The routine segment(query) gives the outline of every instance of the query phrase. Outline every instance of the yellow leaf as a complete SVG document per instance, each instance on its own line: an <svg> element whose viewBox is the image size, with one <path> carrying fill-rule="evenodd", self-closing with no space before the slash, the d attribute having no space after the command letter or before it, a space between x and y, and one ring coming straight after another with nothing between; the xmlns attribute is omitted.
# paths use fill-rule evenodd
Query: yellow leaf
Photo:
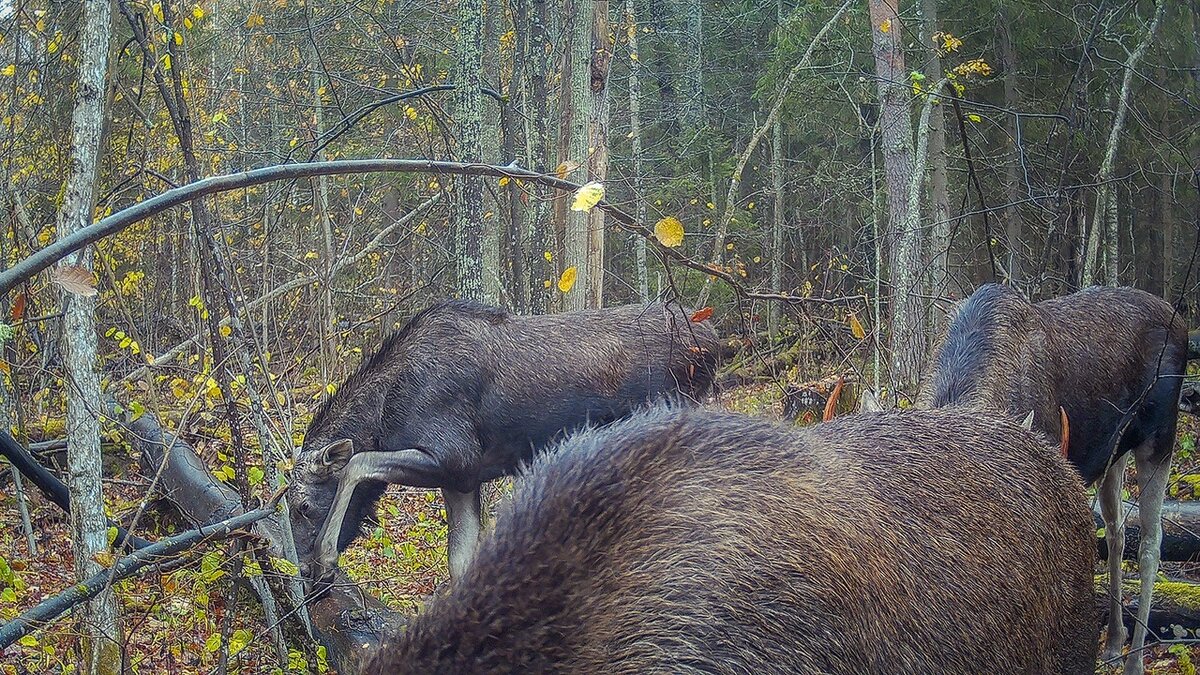
<svg viewBox="0 0 1200 675"><path fill-rule="evenodd" d="M975 123L979 123L983 120L979 115L975 114L968 114L968 118L971 122Z"/></svg>
<svg viewBox="0 0 1200 675"><path fill-rule="evenodd" d="M604 197L604 186L599 182L592 181L582 186L576 191L573 202L570 210L582 212L588 212L600 202Z"/></svg>
<svg viewBox="0 0 1200 675"><path fill-rule="evenodd" d="M189 30L193 28L193 24L191 18L185 16L183 19L183 24L185 28Z"/></svg>
<svg viewBox="0 0 1200 675"><path fill-rule="evenodd" d="M848 320L851 331L856 339L861 340L866 337L866 333L862 325L854 314L850 314Z"/></svg>
<svg viewBox="0 0 1200 675"><path fill-rule="evenodd" d="M560 179L564 179L571 173L582 165L578 162L568 160L560 163L556 168L555 173Z"/></svg>
<svg viewBox="0 0 1200 675"><path fill-rule="evenodd" d="M248 28L253 28L264 25L265 20L262 14L255 13L251 13L246 20L245 25Z"/></svg>
<svg viewBox="0 0 1200 675"><path fill-rule="evenodd" d="M10 64L6 66L0 72L5 76L13 76L15 72L15 64Z"/></svg>
<svg viewBox="0 0 1200 675"><path fill-rule="evenodd" d="M553 260L553 256L551 252L549 250L545 250L543 254L544 259L549 262Z"/></svg>
<svg viewBox="0 0 1200 675"><path fill-rule="evenodd" d="M891 22L890 18L886 19L880 24L879 28L882 33L886 33L890 32L891 26Z"/></svg>
<svg viewBox="0 0 1200 675"><path fill-rule="evenodd" d="M182 34L178 32L174 32L174 41L176 45L182 45L183 41Z"/></svg>
<svg viewBox="0 0 1200 675"><path fill-rule="evenodd" d="M577 266L571 266L563 272L557 284L559 290L564 294L570 291L573 287L577 278Z"/></svg>
<svg viewBox="0 0 1200 675"><path fill-rule="evenodd" d="M163 11L160 3L155 3L151 5L151 11L154 17L159 23L163 23L165 21Z"/></svg>
<svg viewBox="0 0 1200 675"><path fill-rule="evenodd" d="M655 236L663 246L671 248L681 246L685 233L683 225L678 219L672 216L669 216L660 220L655 224L654 231Z"/></svg>
<svg viewBox="0 0 1200 675"><path fill-rule="evenodd" d="M543 280L543 284L544 288L548 289L551 287L552 283L550 279Z"/></svg>
<svg viewBox="0 0 1200 675"><path fill-rule="evenodd" d="M509 176L502 176L498 181L498 186L503 187L509 184L510 180Z"/></svg>
<svg viewBox="0 0 1200 675"><path fill-rule="evenodd" d="M163 65L165 70L171 70L171 59L170 54L166 54L163 58Z"/></svg>
<svg viewBox="0 0 1200 675"><path fill-rule="evenodd" d="M229 337L232 333L232 329L230 325L223 325L219 327L219 332L221 336L225 337Z"/></svg>
<svg viewBox="0 0 1200 675"><path fill-rule="evenodd" d="M197 19L202 19L205 14L203 10L199 5L195 5L192 11L192 15Z"/></svg>

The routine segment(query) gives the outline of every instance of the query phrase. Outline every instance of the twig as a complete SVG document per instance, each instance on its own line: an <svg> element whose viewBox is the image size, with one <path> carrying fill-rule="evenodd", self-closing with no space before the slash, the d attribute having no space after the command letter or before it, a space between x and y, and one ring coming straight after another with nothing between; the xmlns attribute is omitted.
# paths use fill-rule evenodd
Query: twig
<svg viewBox="0 0 1200 675"><path fill-rule="evenodd" d="M281 489L273 495L269 502L261 508L167 538L132 553L118 560L111 569L107 569L85 580L42 602L0 627L0 650L4 649L37 628L35 624L52 621L73 607L92 598L107 586L110 576L117 581L132 577L145 567L158 562L162 558L188 550L205 541L225 539L250 525L273 515L286 489Z"/></svg>

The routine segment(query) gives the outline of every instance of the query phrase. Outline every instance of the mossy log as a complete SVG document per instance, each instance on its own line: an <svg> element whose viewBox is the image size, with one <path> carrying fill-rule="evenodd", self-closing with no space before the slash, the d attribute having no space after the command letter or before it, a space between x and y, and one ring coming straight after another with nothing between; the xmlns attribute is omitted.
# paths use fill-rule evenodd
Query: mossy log
<svg viewBox="0 0 1200 675"><path fill-rule="evenodd" d="M1182 581L1160 581L1155 583L1151 610L1147 627L1151 634L1161 640L1193 639L1200 637L1200 585ZM1140 582L1136 580L1122 580L1122 590L1124 599L1123 620L1128 632L1132 634L1139 602ZM1108 610L1108 589L1107 574L1096 575L1096 601L1097 613L1102 625L1107 622Z"/></svg>
<svg viewBox="0 0 1200 675"><path fill-rule="evenodd" d="M1200 502L1188 501L1169 501L1163 504L1163 539L1160 548L1162 561L1181 561L1200 560ZM1139 509L1135 504L1122 504L1126 510L1124 559L1136 559L1140 540ZM1094 514L1098 535L1098 552L1100 559L1107 559L1107 545L1102 534L1104 523L1097 506Z"/></svg>
<svg viewBox="0 0 1200 675"><path fill-rule="evenodd" d="M194 523L214 522L225 519L241 510L237 493L212 475L203 461L188 444L164 431L152 414L145 414L126 425L132 433L126 435L136 450L148 475L155 475L164 460L164 452L170 447L160 481L160 493L175 505L186 518ZM321 598L307 604L312 637L326 647L329 664L340 673L355 673L361 670L364 658L383 636L405 624L405 618L364 591L339 570L335 575L330 591ZM283 533L278 518L271 518L257 523L254 531L266 545L270 556L284 559ZM289 605L286 589L272 588L281 608ZM302 625L289 631L303 639L308 631Z"/></svg>

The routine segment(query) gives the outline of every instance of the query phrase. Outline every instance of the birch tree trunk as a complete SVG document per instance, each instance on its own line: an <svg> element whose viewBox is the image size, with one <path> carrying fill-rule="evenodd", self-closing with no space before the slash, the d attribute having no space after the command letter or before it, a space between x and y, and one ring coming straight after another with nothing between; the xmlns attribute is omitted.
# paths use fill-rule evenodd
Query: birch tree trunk
<svg viewBox="0 0 1200 675"><path fill-rule="evenodd" d="M97 357L96 296L77 295L64 291L63 350L67 384L67 395L68 485L70 496L70 527L76 577L83 580L103 570L93 557L108 550L107 525L103 502L100 414L100 383ZM72 121L69 168L57 228L58 237L65 237L91 223L104 124L111 24L111 3L107 0L88 0L83 4L78 76ZM109 588L84 605L81 613L82 653L82 673L118 673L122 671L119 613L114 593ZM90 246L64 259L61 267L78 266L91 273L93 264Z"/></svg>
<svg viewBox="0 0 1200 675"><path fill-rule="evenodd" d="M915 168L913 164L913 129L906 82L908 78L901 39L903 31L894 0L869 0L873 49L880 106L880 129L888 208L888 233L890 278L892 282L891 304L892 324L892 379L901 391L911 390L918 380L925 351L925 336L920 295L921 234L915 218L910 218L909 188Z"/></svg>
<svg viewBox="0 0 1200 675"><path fill-rule="evenodd" d="M570 17L571 24L570 53L570 76L563 89L569 89L570 105L564 105L564 115L569 114L566 161L577 162L590 169L589 142L589 123L591 118L590 71L594 15L602 3L592 0L575 0ZM589 279L592 267L589 260L589 218L587 213L568 210L566 214L564 238L564 269L576 268L575 286L564 295L564 306L568 311L582 309L588 306L592 281Z"/></svg>
<svg viewBox="0 0 1200 675"><path fill-rule="evenodd" d="M1153 17L1141 42L1129 56L1123 67L1123 79L1114 110L1114 119L1096 181L1098 185L1095 211L1084 264L1084 284L1099 282L1103 270L1103 281L1109 285L1118 285L1119 267L1115 191L1111 183L1114 164L1128 110L1133 81L1137 66L1156 34L1166 7L1165 0L1157 0ZM1104 237L1104 260L1101 266L1101 241Z"/></svg>
<svg viewBox="0 0 1200 675"><path fill-rule="evenodd" d="M336 344L334 337L336 318L333 298L332 273L335 255L332 224L329 211L329 176L319 176L312 181L314 208L314 218L321 233L323 244L323 266L324 278L321 287L321 300L322 310L317 318L322 324L318 333L321 337L321 364L323 380L327 383L332 382L335 376ZM314 130L317 140L324 137L323 96L318 66L320 62L315 41L310 44L310 86L313 99Z"/></svg>
<svg viewBox="0 0 1200 675"><path fill-rule="evenodd" d="M642 163L643 155L641 129L641 86L642 66L638 50L638 29L635 0L625 0L625 15L628 45L630 57L629 98L630 130L635 217L638 223L647 225L647 208L644 192L645 188L642 173ZM641 302L650 301L648 274L646 239L638 235L632 235L636 258L636 282Z"/></svg>
<svg viewBox="0 0 1200 675"><path fill-rule="evenodd" d="M949 284L949 262L950 228L945 129L943 108L939 105L930 118L928 129L928 140L931 208L929 285L932 295L941 295ZM936 36L938 32L938 15L937 0L921 0L922 22L922 43L930 50L925 74L927 83L936 82L944 76Z"/></svg>
<svg viewBox="0 0 1200 675"><path fill-rule="evenodd" d="M455 96L455 120L459 143L459 159L464 162L479 162L481 158L481 128L482 104L480 91L482 66L482 0L460 0L458 10L457 70ZM454 236L459 297L479 301L485 301L483 269L481 226L483 211L483 178L476 176L458 176L455 181L457 188L458 213Z"/></svg>
<svg viewBox="0 0 1200 675"><path fill-rule="evenodd" d="M607 177L609 152L608 137L610 117L609 76L611 64L612 48L609 38L609 0L594 0L592 10L594 14L591 29L591 51L590 66L587 70L588 80L588 107L590 112L588 127L588 180L603 183ZM603 306L606 216L602 209L592 209L588 214L587 246L586 307L599 308Z"/></svg>

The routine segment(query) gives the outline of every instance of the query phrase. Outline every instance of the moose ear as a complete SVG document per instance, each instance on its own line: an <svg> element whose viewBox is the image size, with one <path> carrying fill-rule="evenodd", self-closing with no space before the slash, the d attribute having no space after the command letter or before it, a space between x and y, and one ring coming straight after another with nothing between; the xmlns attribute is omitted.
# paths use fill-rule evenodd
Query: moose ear
<svg viewBox="0 0 1200 675"><path fill-rule="evenodd" d="M320 452L322 465L326 467L330 467L333 471L337 471L343 468L347 463L353 454L353 445L351 439L342 439L325 446Z"/></svg>
<svg viewBox="0 0 1200 675"><path fill-rule="evenodd" d="M1022 427L1027 430L1032 430L1032 426L1034 418L1034 411L1031 410L1021 423Z"/></svg>

